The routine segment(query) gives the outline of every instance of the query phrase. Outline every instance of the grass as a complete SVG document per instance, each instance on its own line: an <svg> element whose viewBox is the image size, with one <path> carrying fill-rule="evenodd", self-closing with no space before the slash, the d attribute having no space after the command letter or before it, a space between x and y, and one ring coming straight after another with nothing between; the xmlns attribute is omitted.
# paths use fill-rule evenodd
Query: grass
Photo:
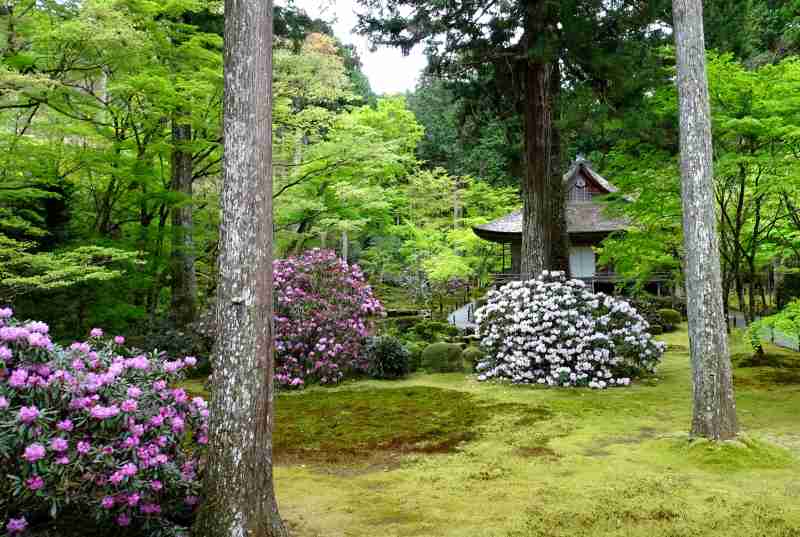
<svg viewBox="0 0 800 537"><path fill-rule="evenodd" d="M758 363L745 360L746 345L738 335L730 342L736 365L737 408L743 433L738 441L716 444L687 438L691 414L690 368L685 330L662 336L671 345L658 375L625 389L590 391L582 389L555 390L480 383L463 374L415 375L401 382L364 381L332 389L314 388L277 397L276 486L281 512L297 537L417 536L472 537L617 536L621 537L744 536L800 537L800 380L792 375L800 370L800 355L768 346L768 359Z"/></svg>

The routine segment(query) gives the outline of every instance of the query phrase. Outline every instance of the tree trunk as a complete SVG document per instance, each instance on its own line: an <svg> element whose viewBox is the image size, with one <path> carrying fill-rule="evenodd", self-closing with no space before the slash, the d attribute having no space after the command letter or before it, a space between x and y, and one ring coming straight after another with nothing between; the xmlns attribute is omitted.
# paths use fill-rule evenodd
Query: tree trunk
<svg viewBox="0 0 800 537"><path fill-rule="evenodd" d="M349 253L349 240L348 236L347 231L342 231L341 236L341 255L342 259L346 262L348 261Z"/></svg>
<svg viewBox="0 0 800 537"><path fill-rule="evenodd" d="M722 301L721 274L713 189L712 142L701 0L673 0L674 31L677 56L679 106L684 243L686 254L686 279L690 343L693 371L693 406L692 435L717 440L734 438L738 430L731 367Z"/></svg>
<svg viewBox="0 0 800 537"><path fill-rule="evenodd" d="M172 132L173 140L172 157L172 189L181 195L182 199L171 209L172 225L172 260L171 311L178 327L185 327L194 321L196 316L197 282L195 267L195 257L193 241L193 217L192 192L193 167L191 151L185 146L191 141L192 132L191 125L180 123L177 119L173 119Z"/></svg>
<svg viewBox="0 0 800 537"><path fill-rule="evenodd" d="M521 272L524 278L531 278L548 269L564 270L568 265L567 243L562 176L560 172L560 140L553 123L556 96L560 89L560 76L557 57L546 49L545 37L552 31L553 17L545 0L531 0L528 4L525 26L527 59L524 63L525 95L524 116L526 171L522 186L523 200L523 215Z"/></svg>
<svg viewBox="0 0 800 537"><path fill-rule="evenodd" d="M213 357L214 372L212 386L210 440L205 488L207 499L197 521L194 534L206 537L281 537L289 535L279 516L273 485L272 448L273 414L273 375L272 314L273 287L272 270L273 228L272 221L271 142L272 0L225 0L225 39L224 160L217 310L217 343Z"/></svg>

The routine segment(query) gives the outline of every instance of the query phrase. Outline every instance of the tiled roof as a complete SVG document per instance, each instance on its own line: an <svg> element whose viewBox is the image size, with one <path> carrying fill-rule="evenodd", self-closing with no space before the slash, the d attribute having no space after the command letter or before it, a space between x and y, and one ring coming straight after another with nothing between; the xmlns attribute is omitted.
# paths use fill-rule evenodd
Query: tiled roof
<svg viewBox="0 0 800 537"><path fill-rule="evenodd" d="M586 233L611 232L625 229L630 224L625 218L614 218L605 214L605 204L599 202L585 201L569 201L566 208L567 225L569 234ZM488 238L492 235L522 234L522 211L518 210L491 222L474 228L475 232L480 236ZM564 181L568 183L577 172L582 169L609 193L617 192L617 188L593 170L586 161L578 160L564 176Z"/></svg>

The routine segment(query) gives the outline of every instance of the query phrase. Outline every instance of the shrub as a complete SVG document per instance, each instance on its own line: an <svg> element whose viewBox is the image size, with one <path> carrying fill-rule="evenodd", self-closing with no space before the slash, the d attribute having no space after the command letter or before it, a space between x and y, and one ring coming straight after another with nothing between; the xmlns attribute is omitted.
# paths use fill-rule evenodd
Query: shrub
<svg viewBox="0 0 800 537"><path fill-rule="evenodd" d="M654 370L662 355L665 345L655 341L647 331L648 323L626 301L590 291L581 280L567 280L563 273L545 271L538 279L521 282L512 282L489 294L488 305L476 312L482 346L487 352L487 358L479 364L480 379L508 379L516 383L535 383L556 386L588 386L594 388L629 384L631 376Z"/></svg>
<svg viewBox="0 0 800 537"><path fill-rule="evenodd" d="M654 297L647 295L640 295L633 298L628 298L627 301L647 322L649 326L648 331L654 335L663 333L662 319L659 313L660 306L653 300Z"/></svg>
<svg viewBox="0 0 800 537"><path fill-rule="evenodd" d="M432 372L457 372L463 370L462 359L462 351L459 345L449 343L439 342L427 346L423 352L421 358L421 364L423 369Z"/></svg>
<svg viewBox="0 0 800 537"><path fill-rule="evenodd" d="M410 356L409 361L409 371L412 372L417 371L421 366L421 358L424 348L423 344L415 341L410 341L405 344L405 346L408 351Z"/></svg>
<svg viewBox="0 0 800 537"><path fill-rule="evenodd" d="M416 324L413 329L414 332L420 340L432 343L438 340L458 336L458 329L454 326L448 323L437 321L426 320Z"/></svg>
<svg viewBox="0 0 800 537"><path fill-rule="evenodd" d="M465 367L469 369L470 371L474 371L479 363L483 360L484 356L483 352L478 348L474 346L470 346L463 350L462 355L463 360Z"/></svg>
<svg viewBox="0 0 800 537"><path fill-rule="evenodd" d="M681 314L677 311L673 309L666 308L662 309L659 309L658 312L661 319L661 324L664 331L669 332L675 330L682 320Z"/></svg>
<svg viewBox="0 0 800 537"><path fill-rule="evenodd" d="M410 369L410 353L402 344L398 339L390 336L383 336L370 338L365 348L365 353L369 364L369 373L373 378L384 379L395 379L400 378L408 374Z"/></svg>
<svg viewBox="0 0 800 537"><path fill-rule="evenodd" d="M0 466L4 475L0 482L0 522L13 532L27 524L54 528L55 534L65 534L79 526L82 533L93 526L109 534L112 526L121 526L138 535L170 535L178 531L173 521L190 523L200 490L200 463L207 441L208 411L202 397L190 398L182 389L169 387L197 362L193 357L170 361L160 354L129 356L122 337L103 338L101 329L93 329L88 342L75 342L68 349L50 342L47 324L39 322L17 323L8 308L0 310Z"/></svg>
<svg viewBox="0 0 800 537"><path fill-rule="evenodd" d="M349 374L366 373L369 365L361 349L372 328L371 317L385 313L382 305L374 296L358 265L349 265L332 251L313 249L300 256L274 261L274 276L276 295L275 330L276 370L275 380L282 387L301 387L310 382L325 384L337 383Z"/></svg>

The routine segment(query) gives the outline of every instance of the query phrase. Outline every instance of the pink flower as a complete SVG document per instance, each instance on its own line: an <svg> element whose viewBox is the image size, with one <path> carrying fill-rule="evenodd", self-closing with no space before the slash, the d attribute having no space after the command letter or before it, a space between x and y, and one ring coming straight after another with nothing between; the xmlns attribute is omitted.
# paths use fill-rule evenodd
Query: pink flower
<svg viewBox="0 0 800 537"><path fill-rule="evenodd" d="M186 365L190 367L194 367L197 363L197 359L195 357L191 356L186 356L183 361Z"/></svg>
<svg viewBox="0 0 800 537"><path fill-rule="evenodd" d="M150 482L150 486L152 490L157 491L158 491L162 490L163 486L162 482L158 480L154 480Z"/></svg>
<svg viewBox="0 0 800 537"><path fill-rule="evenodd" d="M68 456L64 455L63 456L57 457L55 460L56 463L60 465L65 465L70 463L70 460Z"/></svg>
<svg viewBox="0 0 800 537"><path fill-rule="evenodd" d="M131 519L128 515L123 513L119 515L116 519L116 523L120 526L122 527L126 527L130 525L131 521Z"/></svg>
<svg viewBox="0 0 800 537"><path fill-rule="evenodd" d="M127 395L131 398L137 398L142 394L142 390L136 386L132 386L127 389Z"/></svg>
<svg viewBox="0 0 800 537"><path fill-rule="evenodd" d="M126 399L121 405L121 410L124 412L135 412L138 408L138 404L136 400L132 399Z"/></svg>
<svg viewBox="0 0 800 537"><path fill-rule="evenodd" d="M68 441L63 438L58 437L51 440L50 447L53 451L58 452L62 452L68 450Z"/></svg>
<svg viewBox="0 0 800 537"><path fill-rule="evenodd" d="M121 483L125 478L124 474L120 471L116 471L118 472L114 472L110 477L109 480L112 484L117 485Z"/></svg>
<svg viewBox="0 0 800 537"><path fill-rule="evenodd" d="M136 465L132 463L126 463L120 471L125 475L131 477L135 475L137 473L138 469Z"/></svg>
<svg viewBox="0 0 800 537"><path fill-rule="evenodd" d="M127 504L130 506L135 506L139 503L141 496L137 493L133 493L127 496Z"/></svg>
<svg viewBox="0 0 800 537"><path fill-rule="evenodd" d="M103 336L104 334L103 330L100 328L92 328L90 332L90 337L95 338L99 338Z"/></svg>
<svg viewBox="0 0 800 537"><path fill-rule="evenodd" d="M114 337L114 343L117 345L123 345L125 342L125 338L122 336L119 335Z"/></svg>
<svg viewBox="0 0 800 537"><path fill-rule="evenodd" d="M67 419L65 420L59 421L57 424L57 428L62 431L68 432L73 430L73 424L71 420Z"/></svg>
<svg viewBox="0 0 800 537"><path fill-rule="evenodd" d="M35 475L30 478L26 480L26 486L29 490L34 491L41 489L45 485L43 480L39 475Z"/></svg>
<svg viewBox="0 0 800 537"><path fill-rule="evenodd" d="M0 360L9 360L13 357L13 353L8 347L4 346L0 346Z"/></svg>
<svg viewBox="0 0 800 537"><path fill-rule="evenodd" d="M151 503L147 503L140 506L140 511L144 514L161 514L161 507L157 504Z"/></svg>
<svg viewBox="0 0 800 537"><path fill-rule="evenodd" d="M0 319L5 319L9 318L13 316L13 312L11 308L0 308Z"/></svg>
<svg viewBox="0 0 800 537"><path fill-rule="evenodd" d="M9 534L18 533L22 533L27 527L27 521L24 516L17 519L10 518L8 524L7 522L6 528ZM3 310L0 310L0 317L2 317ZM6 310L10 312L12 310L8 309Z"/></svg>
<svg viewBox="0 0 800 537"><path fill-rule="evenodd" d="M172 430L176 433L180 433L184 428L185 424L183 419L179 417L175 417L171 419L171 426Z"/></svg>
<svg viewBox="0 0 800 537"><path fill-rule="evenodd" d="M0 411L9 407L9 403L7 399L3 396L0 396Z"/></svg>
<svg viewBox="0 0 800 537"><path fill-rule="evenodd" d="M101 506L105 509L110 509L114 507L115 501L113 497L111 496L105 496L101 501Z"/></svg>
<svg viewBox="0 0 800 537"><path fill-rule="evenodd" d="M81 454L86 454L90 451L91 447L92 446L88 443L90 442L83 441L79 441L76 448L77 452Z"/></svg>
<svg viewBox="0 0 800 537"><path fill-rule="evenodd" d="M44 446L38 443L34 443L28 446L27 446L24 452L23 458L29 462L34 462L43 458L44 458L46 451Z"/></svg>
<svg viewBox="0 0 800 537"><path fill-rule="evenodd" d="M8 383L12 388L20 388L26 385L29 374L27 370L20 368L22 369L17 369L12 372L9 378Z"/></svg>

